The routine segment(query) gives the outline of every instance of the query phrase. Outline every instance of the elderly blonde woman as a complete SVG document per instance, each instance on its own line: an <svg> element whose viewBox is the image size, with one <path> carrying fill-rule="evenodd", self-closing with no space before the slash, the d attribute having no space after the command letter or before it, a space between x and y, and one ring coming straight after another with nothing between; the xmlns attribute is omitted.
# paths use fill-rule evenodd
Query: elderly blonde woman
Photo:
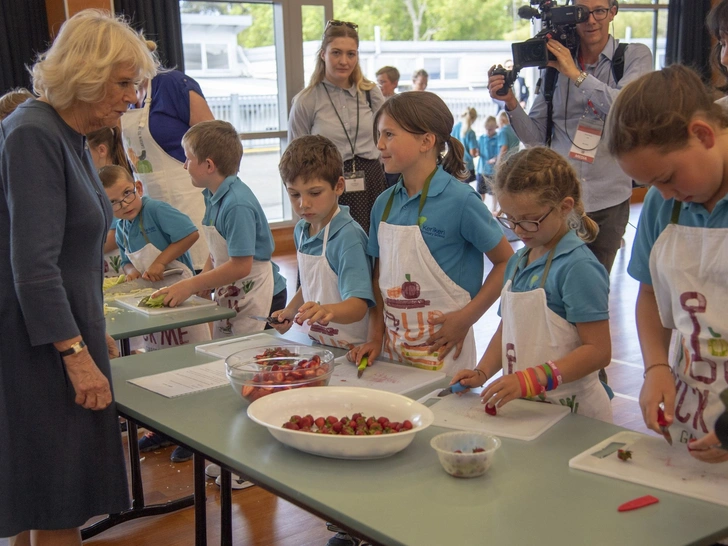
<svg viewBox="0 0 728 546"><path fill-rule="evenodd" d="M50 50L41 55L32 70L33 88L39 99L26 102L0 124L0 276L0 312L3 328L0 356L0 536L14 536L10 544L67 546L81 544L79 529L91 516L119 512L129 507L125 466L115 407L112 396L109 358L113 350L105 331L102 298L103 243L113 215L86 147L85 133L116 124L135 98L135 83L155 75L158 63L137 35L125 22L98 11L84 11L66 21Z"/></svg>

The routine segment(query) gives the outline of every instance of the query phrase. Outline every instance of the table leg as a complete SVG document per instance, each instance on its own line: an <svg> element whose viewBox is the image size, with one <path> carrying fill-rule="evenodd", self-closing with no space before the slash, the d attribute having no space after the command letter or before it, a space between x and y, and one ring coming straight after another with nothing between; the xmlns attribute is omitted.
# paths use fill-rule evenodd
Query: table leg
<svg viewBox="0 0 728 546"><path fill-rule="evenodd" d="M220 542L221 546L233 546L232 535L232 514L231 516L232 502L231 498L232 490L232 480L230 471L222 467L221 470L221 540Z"/></svg>
<svg viewBox="0 0 728 546"><path fill-rule="evenodd" d="M199 453L194 453L193 463L194 477L195 516L195 546L206 546L207 542L206 529L206 497L205 492L206 488L205 465L205 457Z"/></svg>
<svg viewBox="0 0 728 546"><path fill-rule="evenodd" d="M119 340L120 346L120 357L123 357L131 355L130 343L129 338L124 338Z"/></svg>

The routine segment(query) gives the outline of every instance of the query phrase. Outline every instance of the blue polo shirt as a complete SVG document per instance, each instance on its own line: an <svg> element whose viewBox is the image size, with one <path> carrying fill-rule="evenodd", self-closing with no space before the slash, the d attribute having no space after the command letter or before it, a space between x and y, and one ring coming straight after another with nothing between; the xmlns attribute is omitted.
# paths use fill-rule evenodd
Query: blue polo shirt
<svg viewBox="0 0 728 546"><path fill-rule="evenodd" d="M160 251L164 251L169 245L182 239L198 230L189 217L165 202L156 200L143 195L141 212L132 220L119 220L116 226L116 241L119 248L121 259L121 266L131 263L126 253L140 251L147 243L142 232L141 223L144 227L144 233L149 241ZM176 258L194 272L194 268L189 253L188 251Z"/></svg>
<svg viewBox="0 0 728 546"><path fill-rule="evenodd" d="M345 300L354 297L364 299L370 308L375 305L371 275L371 260L366 253L367 243L367 235L358 223L354 221L349 212L349 207L340 204L341 211L330 221L329 234L326 250L326 259L330 267L338 275L338 288L341 299ZM297 250L305 255L322 256L324 229L312 237L308 236L310 223L300 220L297 224L294 231L294 238ZM308 271L299 269L299 273L303 279L307 276Z"/></svg>
<svg viewBox="0 0 728 546"><path fill-rule="evenodd" d="M250 188L234 174L225 179L214 194L208 188L202 191L206 209L203 219L203 225L209 226L213 225L227 243L228 255L232 257L244 257L251 256L258 261L270 261L274 247L273 237L267 219L259 202ZM286 288L286 280L279 272L279 267L272 261L274 280L274 294L278 294Z"/></svg>
<svg viewBox="0 0 728 546"><path fill-rule="evenodd" d="M459 140L464 145L464 156L463 160L467 169L472 173L475 173L473 156L470 154L470 150L479 148L475 132L471 129L466 132L464 136L462 134L462 122L459 122L454 125L451 136Z"/></svg>
<svg viewBox="0 0 728 546"><path fill-rule="evenodd" d="M498 134L497 133L492 136L488 136L487 134L481 135L478 139L479 159L477 173L480 174L490 176L494 175L495 171L495 165L487 162L489 160L497 157L499 153L498 138Z"/></svg>
<svg viewBox="0 0 728 546"><path fill-rule="evenodd" d="M503 237L503 231L474 189L455 178L438 166L437 171L431 180L427 199L421 215L427 219L421 226L422 237L434 259L451 280L469 292L472 299L483 285L484 263L483 254L495 248ZM393 205L386 223L397 225L417 225L420 192L409 198L402 179L379 195L372 209L370 230L367 252L372 257L379 258L378 230L389 196L394 193Z"/></svg>
<svg viewBox="0 0 728 546"><path fill-rule="evenodd" d="M628 270L629 275L641 283L652 285L652 280L649 268L650 253L658 237L670 222L674 199L664 200L659 192L653 187L647 192L640 216ZM707 228L728 228L728 194L718 201L710 214L701 203L682 203L678 223L683 226Z"/></svg>
<svg viewBox="0 0 728 546"><path fill-rule="evenodd" d="M513 129L510 125L505 125L499 129L497 134L498 138L498 146L499 150L504 145L508 147L507 154L513 153L519 149L520 142Z"/></svg>
<svg viewBox="0 0 728 546"><path fill-rule="evenodd" d="M606 270L572 229L558 242L544 288L546 295L548 308L572 324L608 320L609 278ZM504 277L504 283L512 278L517 264L520 265L511 286L512 292L526 292L539 288L546 263L548 254L543 256L526 266L526 259L521 259L528 248L520 248L509 260Z"/></svg>

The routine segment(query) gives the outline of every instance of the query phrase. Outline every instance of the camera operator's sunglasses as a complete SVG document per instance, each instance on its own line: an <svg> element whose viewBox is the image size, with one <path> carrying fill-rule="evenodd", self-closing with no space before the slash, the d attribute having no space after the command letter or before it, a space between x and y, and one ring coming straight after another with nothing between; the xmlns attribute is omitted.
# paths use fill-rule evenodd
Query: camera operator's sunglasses
<svg viewBox="0 0 728 546"><path fill-rule="evenodd" d="M358 30L358 25L350 22L338 20L328 20L324 32L330 27L335 26L346 26L356 31Z"/></svg>
<svg viewBox="0 0 728 546"><path fill-rule="evenodd" d="M604 8L598 8L588 12L590 16L594 15L593 16L596 21L604 20L606 18L610 11L610 9Z"/></svg>

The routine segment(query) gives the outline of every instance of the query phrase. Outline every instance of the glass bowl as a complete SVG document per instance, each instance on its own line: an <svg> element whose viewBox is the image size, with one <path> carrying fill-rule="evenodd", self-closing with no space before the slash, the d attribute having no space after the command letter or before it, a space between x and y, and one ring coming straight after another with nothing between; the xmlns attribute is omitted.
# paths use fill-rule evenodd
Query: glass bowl
<svg viewBox="0 0 728 546"><path fill-rule="evenodd" d="M302 345L288 345L284 346L268 345L243 350L228 356L225 360L227 378L234 391L239 395L246 405L258 399L270 394L303 387L327 386L335 368L333 352L322 348Z"/></svg>
<svg viewBox="0 0 728 546"><path fill-rule="evenodd" d="M444 470L454 477L470 478L483 475L491 466L495 452L501 445L500 438L480 432L455 431L441 434L431 439L430 445L437 453L440 462Z"/></svg>

